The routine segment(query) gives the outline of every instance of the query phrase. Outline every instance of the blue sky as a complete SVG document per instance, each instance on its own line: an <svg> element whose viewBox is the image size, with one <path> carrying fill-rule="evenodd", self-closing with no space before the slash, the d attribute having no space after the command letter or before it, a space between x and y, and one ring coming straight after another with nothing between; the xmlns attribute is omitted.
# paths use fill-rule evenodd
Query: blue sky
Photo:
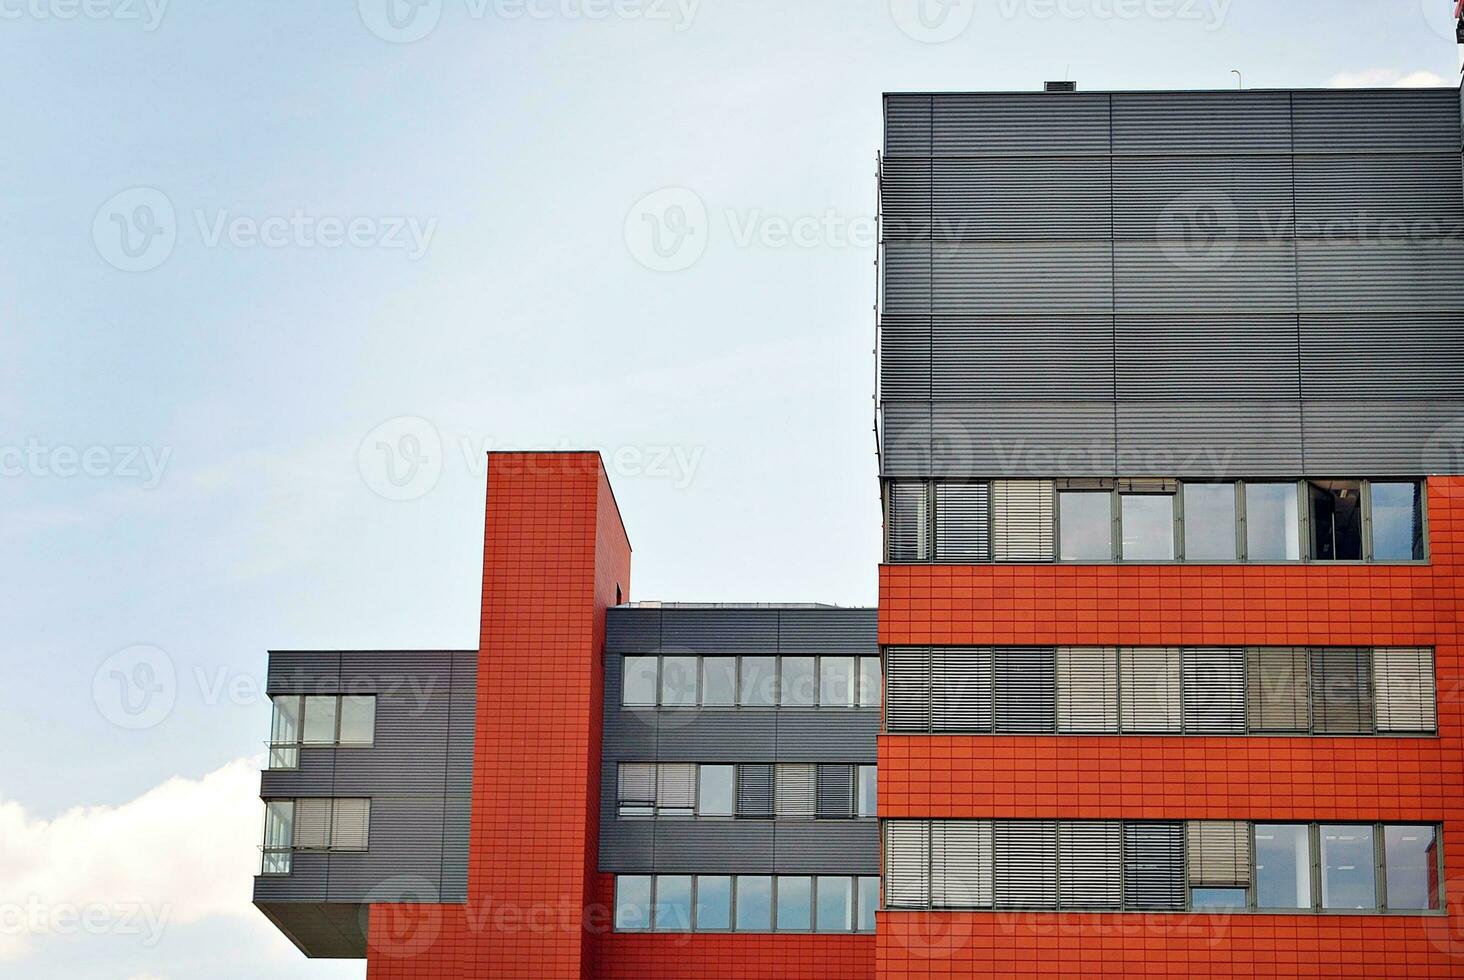
<svg viewBox="0 0 1464 980"><path fill-rule="evenodd" d="M635 551L633 597L873 603L879 526L872 427L873 177L882 90L1038 89L1045 78L1075 78L1081 88L1233 88L1237 68L1248 87L1447 82L1457 78L1447 0L981 0L884 3L730 0L424 0L386 20L386 1L235 4L138 0L0 0L0 190L0 551L6 692L0 717L0 971L67 978L363 977L361 964L307 963L246 904L258 828L256 757L268 732L261 678L267 647L475 647L485 448L603 447ZM154 691L146 710L129 712L129 683ZM67 920L66 909L99 909L89 927Z"/></svg>

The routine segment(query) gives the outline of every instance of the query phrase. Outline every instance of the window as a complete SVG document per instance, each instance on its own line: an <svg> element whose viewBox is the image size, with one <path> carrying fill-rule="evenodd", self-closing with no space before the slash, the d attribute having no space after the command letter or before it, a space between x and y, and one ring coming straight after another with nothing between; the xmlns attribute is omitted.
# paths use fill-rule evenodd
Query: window
<svg viewBox="0 0 1464 980"><path fill-rule="evenodd" d="M812 878L807 876L778 876L776 880L776 927L778 931L810 931L812 924Z"/></svg>
<svg viewBox="0 0 1464 980"><path fill-rule="evenodd" d="M298 766L298 746L301 739L300 724L301 698L297 695L279 695L272 698L273 711L269 752L269 769L292 769Z"/></svg>
<svg viewBox="0 0 1464 980"><path fill-rule="evenodd" d="M337 737L337 713L338 699L334 694L324 696L305 696L304 702L303 744L308 745L334 745Z"/></svg>
<svg viewBox="0 0 1464 980"><path fill-rule="evenodd" d="M1362 506L1360 481L1310 481L1307 485L1310 507L1311 557L1315 560L1362 560Z"/></svg>
<svg viewBox="0 0 1464 980"><path fill-rule="evenodd" d="M707 657L702 660L701 704L710 707L729 707L736 705L737 685L737 657Z"/></svg>
<svg viewBox="0 0 1464 980"><path fill-rule="evenodd" d="M1180 732L1182 724L1180 651L1176 648L1142 648L1121 648L1119 652L1122 729L1126 732L1145 733Z"/></svg>
<svg viewBox="0 0 1464 980"><path fill-rule="evenodd" d="M655 764L621 763L618 768L618 814L622 817L651 817L655 815L657 779L657 768Z"/></svg>
<svg viewBox="0 0 1464 980"><path fill-rule="evenodd" d="M855 797L855 767L847 764L817 765L817 816L821 819L851 819L854 815Z"/></svg>
<svg viewBox="0 0 1464 980"><path fill-rule="evenodd" d="M979 908L991 906L993 893L993 824L988 821L958 820L936 820L923 825L927 830L930 862L929 875L929 904L941 908ZM923 891L920 902L926 902Z"/></svg>
<svg viewBox="0 0 1464 980"><path fill-rule="evenodd" d="M1246 907L1251 865L1250 847L1251 833L1249 825L1240 821L1190 821L1186 833L1188 877L1191 908L1235 909Z"/></svg>
<svg viewBox="0 0 1464 980"><path fill-rule="evenodd" d="M1171 561L1175 559L1174 536L1174 498L1172 494L1151 494L1125 493L1120 495L1122 539L1121 557L1126 560L1152 560Z"/></svg>
<svg viewBox="0 0 1464 980"><path fill-rule="evenodd" d="M376 696L342 696L340 707L340 728L339 741L342 746L370 747L374 740L374 725L376 706Z"/></svg>
<svg viewBox="0 0 1464 980"><path fill-rule="evenodd" d="M654 928L659 931L688 931L692 925L691 906L692 877L688 875L656 875L655 879Z"/></svg>
<svg viewBox="0 0 1464 980"><path fill-rule="evenodd" d="M1425 648L1380 648L1372 651L1376 728L1378 732L1433 732L1436 728L1436 690L1433 651Z"/></svg>
<svg viewBox="0 0 1464 980"><path fill-rule="evenodd" d="M882 822L884 838L883 858L884 862L885 904L889 908L923 909L931 906L931 851L932 821L895 820Z"/></svg>
<svg viewBox="0 0 1464 980"><path fill-rule="evenodd" d="M816 918L815 927L817 932L847 932L853 929L853 912L852 879L847 877L821 876L816 879Z"/></svg>
<svg viewBox="0 0 1464 980"><path fill-rule="evenodd" d="M1206 888L1191 888L1191 908L1197 910L1233 911L1247 908L1247 891L1243 888Z"/></svg>
<svg viewBox="0 0 1464 980"><path fill-rule="evenodd" d="M992 482L992 553L995 560L1001 562L1032 562L1051 561L1054 557L1053 531L1054 485L1051 481L999 481Z"/></svg>
<svg viewBox="0 0 1464 980"><path fill-rule="evenodd" d="M1119 722L1118 667L1116 651L1110 647L1057 648L1055 682L1057 731L1067 733L1113 733L1118 731Z"/></svg>
<svg viewBox="0 0 1464 980"><path fill-rule="evenodd" d="M1373 707L1371 650L1359 648L1319 648L1310 650L1313 731L1318 734L1360 734L1373 732Z"/></svg>
<svg viewBox="0 0 1464 980"><path fill-rule="evenodd" d="M736 928L740 931L772 931L772 878L768 876L743 876L736 877Z"/></svg>
<svg viewBox="0 0 1464 980"><path fill-rule="evenodd" d="M741 662L740 691L739 700L741 705L752 707L773 707L776 703L775 697L777 682L777 657L742 657Z"/></svg>
<svg viewBox="0 0 1464 980"><path fill-rule="evenodd" d="M994 697L994 721L997 731L1016 733L1042 733L1055 731L1055 649L1039 647L1005 647L995 650Z"/></svg>
<svg viewBox="0 0 1464 980"><path fill-rule="evenodd" d="M622 703L626 706L653 706L657 704L659 658L652 656L627 656L622 659L623 675L623 694Z"/></svg>
<svg viewBox="0 0 1464 980"><path fill-rule="evenodd" d="M892 733L909 732L927 732L931 730L931 705L932 697L931 652L928 648L891 647L886 650L884 663L887 671L884 714L885 730Z"/></svg>
<svg viewBox="0 0 1464 980"><path fill-rule="evenodd" d="M1063 491L1059 495L1060 558L1064 560L1095 560L1106 561L1113 558L1111 495L1108 491Z"/></svg>
<svg viewBox="0 0 1464 980"><path fill-rule="evenodd" d="M852 707L855 701L857 676L854 669L855 661L854 657L838 657L824 656L819 659L819 673L820 679L819 704L823 706L836 707Z"/></svg>
<svg viewBox="0 0 1464 980"><path fill-rule="evenodd" d="M652 889L653 877L649 875L618 875L616 879L615 894L616 900L615 927L620 930L645 930L650 928L651 924Z"/></svg>
<svg viewBox="0 0 1464 980"><path fill-rule="evenodd" d="M370 815L369 800L363 799L337 799L333 801L330 842L330 849L348 851L364 851L368 848Z"/></svg>
<svg viewBox="0 0 1464 980"><path fill-rule="evenodd" d="M737 817L749 819L771 819L774 814L773 804L774 786L773 765L738 765L737 770Z"/></svg>
<svg viewBox="0 0 1464 980"><path fill-rule="evenodd" d="M273 699L269 763L271 769L295 768L298 764L298 750L301 745L313 747L335 746L348 747L369 747L373 744L376 701L375 695L349 695L344 697L333 695L277 695Z"/></svg>
<svg viewBox="0 0 1464 980"><path fill-rule="evenodd" d="M929 692L925 699L928 712L928 730L935 732L989 732L993 730L995 706L994 677L995 653L990 647L939 647L929 652ZM1014 716L1020 716L1020 705L1013 701L1021 695L1011 684L1012 658L1003 657L1003 707L1011 709ZM911 686L906 686L901 694L911 694Z"/></svg>
<svg viewBox="0 0 1464 980"><path fill-rule="evenodd" d="M1290 824L1256 824L1254 829L1256 906L1261 909L1295 909L1312 907L1309 837L1308 825Z"/></svg>
<svg viewBox="0 0 1464 980"><path fill-rule="evenodd" d="M815 657L782 657L780 662L779 699L780 705L786 707L810 707L816 704L817 683L815 677Z"/></svg>
<svg viewBox="0 0 1464 980"><path fill-rule="evenodd" d="M888 484L886 522L886 552L890 562L908 562L929 560L930 555L930 524L929 491L927 484L919 482L898 482Z"/></svg>
<svg viewBox="0 0 1464 980"><path fill-rule="evenodd" d="M1186 890L1184 870L1184 824L1164 822L1143 823L1128 822L1123 825L1123 876L1124 906L1131 909L1163 911L1184 909L1186 900Z"/></svg>
<svg viewBox="0 0 1464 980"><path fill-rule="evenodd" d="M1296 485L1292 483L1247 483L1244 487L1247 559L1252 560L1300 560L1298 502Z"/></svg>
<svg viewBox="0 0 1464 980"><path fill-rule="evenodd" d="M1204 484L1186 483L1183 487L1184 556L1188 560L1233 560L1237 559L1236 486L1231 483Z"/></svg>
<svg viewBox="0 0 1464 980"><path fill-rule="evenodd" d="M1424 560L1424 529L1422 484L1415 482L1389 483L1372 482L1370 486L1372 545L1372 557L1376 560Z"/></svg>
<svg viewBox="0 0 1464 980"><path fill-rule="evenodd" d="M734 815L735 797L735 765L701 765L699 771L698 815L705 817L730 817Z"/></svg>
<svg viewBox="0 0 1464 980"><path fill-rule="evenodd" d="M873 932L876 927L876 913L879 903L879 878L874 876L865 876L857 879L858 896L855 929L861 932Z"/></svg>
<svg viewBox="0 0 1464 980"><path fill-rule="evenodd" d="M776 782L775 805L778 819L813 819L816 814L816 798L817 766L808 764L780 764L775 767Z"/></svg>
<svg viewBox="0 0 1464 980"><path fill-rule="evenodd" d="M1247 692L1248 728L1253 732L1307 732L1310 727L1310 692L1308 656L1304 648L1260 648L1248 651Z"/></svg>
<svg viewBox="0 0 1464 980"><path fill-rule="evenodd" d="M1057 902L1057 825L1055 821L1024 820L995 821L993 833L993 897L996 908L1053 908Z"/></svg>
<svg viewBox="0 0 1464 980"><path fill-rule="evenodd" d="M1058 865L1060 869L1058 902L1061 907L1077 909L1116 909L1122 907L1122 824L1116 821L1062 821L1058 827Z"/></svg>
<svg viewBox="0 0 1464 980"><path fill-rule="evenodd" d="M877 767L873 765L861 765L857 767L858 773L856 816L862 818L876 817L877 795Z"/></svg>
<svg viewBox="0 0 1464 980"><path fill-rule="evenodd" d="M1384 828L1386 905L1389 909L1424 910L1439 908L1439 867L1436 828L1425 825L1411 826L1389 826Z"/></svg>
<svg viewBox="0 0 1464 980"><path fill-rule="evenodd" d="M662 763L657 766L657 813L658 817L682 818L694 816L697 769L696 764Z"/></svg>
<svg viewBox="0 0 1464 980"><path fill-rule="evenodd" d="M882 681L880 661L879 657L860 657L859 661L860 667L860 687L859 706L880 708L882 699Z"/></svg>
<svg viewBox="0 0 1464 980"><path fill-rule="evenodd" d="M1238 648L1186 648L1182 652L1183 726L1185 732L1199 734L1244 734L1247 726L1245 652Z"/></svg>
<svg viewBox="0 0 1464 980"><path fill-rule="evenodd" d="M293 810L293 847L297 850L366 850L369 838L369 800L352 798L310 798L295 800Z"/></svg>
<svg viewBox="0 0 1464 980"><path fill-rule="evenodd" d="M1323 825L1319 827L1322 907L1328 909L1372 909L1377 907L1373 827L1368 825Z"/></svg>
<svg viewBox="0 0 1464 980"><path fill-rule="evenodd" d="M660 704L664 707L695 707L697 703L697 687L698 669L697 658L693 656L670 656L661 658L660 673Z"/></svg>
<svg viewBox="0 0 1464 980"><path fill-rule="evenodd" d="M935 560L941 562L984 562L990 559L988 518L989 514L989 488L987 483L937 483L935 487Z"/></svg>
<svg viewBox="0 0 1464 980"><path fill-rule="evenodd" d="M265 828L263 841L261 874L289 874L291 870L291 858L294 839L294 802L290 800L274 800L266 802Z"/></svg>
<svg viewBox="0 0 1464 980"><path fill-rule="evenodd" d="M718 931L731 929L731 896L732 880L730 876L710 876L704 875L696 877L696 915L694 927L697 931Z"/></svg>

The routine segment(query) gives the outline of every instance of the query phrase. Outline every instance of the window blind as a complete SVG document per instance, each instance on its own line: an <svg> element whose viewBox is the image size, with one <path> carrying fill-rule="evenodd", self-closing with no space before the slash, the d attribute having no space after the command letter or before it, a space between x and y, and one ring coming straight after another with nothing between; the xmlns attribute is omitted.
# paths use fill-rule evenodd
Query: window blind
<svg viewBox="0 0 1464 980"><path fill-rule="evenodd" d="M1238 648L1184 648L1182 659L1183 726L1185 732L1203 734L1245 734L1246 728L1245 652Z"/></svg>
<svg viewBox="0 0 1464 980"><path fill-rule="evenodd" d="M939 908L989 908L993 901L993 859L992 822L978 820L939 820L931 822L931 874L932 906Z"/></svg>
<svg viewBox="0 0 1464 980"><path fill-rule="evenodd" d="M1137 648L1124 647L1119 650L1120 671L1121 721L1125 732L1153 733L1178 732L1182 729L1180 649L1159 647Z"/></svg>
<svg viewBox="0 0 1464 980"><path fill-rule="evenodd" d="M1116 909L1122 906L1122 880L1123 848L1122 825L1115 821L1062 821L1058 826L1059 902L1063 908L1094 909Z"/></svg>
<svg viewBox="0 0 1464 980"><path fill-rule="evenodd" d="M1373 730L1372 659L1370 650L1363 648L1315 648L1310 651L1313 731L1319 734L1346 734L1369 733Z"/></svg>
<svg viewBox="0 0 1464 980"><path fill-rule="evenodd" d="M1133 822L1124 824L1124 849L1123 872L1125 908L1139 910L1183 910L1185 903L1184 824L1175 822Z"/></svg>
<svg viewBox="0 0 1464 980"><path fill-rule="evenodd" d="M992 649L984 647L940 647L932 649L930 727L933 732L991 732L993 723Z"/></svg>
<svg viewBox="0 0 1464 980"><path fill-rule="evenodd" d="M773 766L764 764L742 764L737 767L737 814L738 818L759 819L771 819L773 815Z"/></svg>
<svg viewBox="0 0 1464 980"><path fill-rule="evenodd" d="M997 731L1007 733L1042 733L1055 731L1055 652L1053 648L1029 647L1002 647L995 650L995 725Z"/></svg>
<svg viewBox="0 0 1464 980"><path fill-rule="evenodd" d="M330 843L330 800L321 798L297 799L295 807L294 847L305 849L326 849Z"/></svg>
<svg viewBox="0 0 1464 980"><path fill-rule="evenodd" d="M1251 860L1251 826L1245 821L1189 821L1186 830L1188 865L1188 884L1197 887L1249 887Z"/></svg>
<svg viewBox="0 0 1464 980"><path fill-rule="evenodd" d="M1055 821L1017 820L995 822L993 830L994 886L994 905L998 908L1052 908L1057 904L1057 825Z"/></svg>
<svg viewBox="0 0 1464 980"><path fill-rule="evenodd" d="M333 800L332 815L331 848L338 850L366 850L368 845L370 814L370 800L362 798L342 798Z"/></svg>
<svg viewBox="0 0 1464 980"><path fill-rule="evenodd" d="M1435 670L1433 650L1425 648L1380 648L1373 651L1373 684L1376 702L1376 727L1379 732L1432 732L1437 728Z"/></svg>
<svg viewBox="0 0 1464 980"><path fill-rule="evenodd" d="M780 764L775 767L776 786L774 799L776 816L780 819L811 819L816 816L817 766L810 764Z"/></svg>
<svg viewBox="0 0 1464 980"><path fill-rule="evenodd" d="M854 815L854 768L851 764L817 765L817 816L822 819L852 819Z"/></svg>
<svg viewBox="0 0 1464 980"><path fill-rule="evenodd" d="M1054 536L1054 513L1055 491L1052 481L1009 480L992 482L990 490L992 505L991 549L993 558L998 562L1051 561L1055 559Z"/></svg>
<svg viewBox="0 0 1464 980"><path fill-rule="evenodd" d="M1247 652L1247 706L1250 732L1307 732L1310 728L1310 678L1307 651L1303 648L1253 648Z"/></svg>
<svg viewBox="0 0 1464 980"><path fill-rule="evenodd" d="M1117 732L1119 723L1117 650L1113 648L1091 647L1062 647L1055 651L1056 728L1060 732L1083 733Z"/></svg>
<svg viewBox="0 0 1464 980"><path fill-rule="evenodd" d="M897 821L885 821L884 874L885 904L891 908L921 909L930 907L931 825L929 821Z"/></svg>
<svg viewBox="0 0 1464 980"><path fill-rule="evenodd" d="M935 487L935 557L938 562L984 562L990 560L989 533L989 486L984 483L938 483Z"/></svg>
<svg viewBox="0 0 1464 980"><path fill-rule="evenodd" d="M661 816L689 816L693 814L696 796L696 764L664 763L657 766L657 809Z"/></svg>
<svg viewBox="0 0 1464 980"><path fill-rule="evenodd" d="M635 763L621 763L618 768L618 801L621 814L643 816L653 814L657 793L657 768L655 764Z"/></svg>
<svg viewBox="0 0 1464 980"><path fill-rule="evenodd" d="M896 482L889 485L887 543L887 559L892 562L909 562L924 561L930 558L929 535L930 518L928 488L924 482Z"/></svg>
<svg viewBox="0 0 1464 980"><path fill-rule="evenodd" d="M931 726L931 652L929 648L913 647L891 647L886 649L884 656L885 674L885 729L891 733L928 732Z"/></svg>

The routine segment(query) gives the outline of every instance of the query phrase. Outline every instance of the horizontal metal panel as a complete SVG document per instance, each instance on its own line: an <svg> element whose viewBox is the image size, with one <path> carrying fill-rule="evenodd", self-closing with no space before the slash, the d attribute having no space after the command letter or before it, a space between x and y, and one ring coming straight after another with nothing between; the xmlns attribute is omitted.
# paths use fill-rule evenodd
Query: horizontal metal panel
<svg viewBox="0 0 1464 980"><path fill-rule="evenodd" d="M1464 399L1442 400L1384 401L1375 400L1349 405L1333 400L1304 402L1303 413L1306 436L1306 472L1316 474L1359 474L1399 476L1454 475L1464 473L1464 452L1460 451L1459 433L1464 430Z"/></svg>
<svg viewBox="0 0 1464 980"><path fill-rule="evenodd" d="M936 313L1016 313L1061 315L1111 311L1113 302L1113 256L1108 242L1047 240L1028 242L937 242L932 252L930 310Z"/></svg>
<svg viewBox="0 0 1464 980"><path fill-rule="evenodd" d="M661 609L656 608L633 608L619 607L606 610L606 651L618 653L647 653L659 651L660 646Z"/></svg>
<svg viewBox="0 0 1464 980"><path fill-rule="evenodd" d="M912 209L886 224L885 237L926 238L949 240L1067 239L1107 238L1111 234L1110 209L1111 175L1107 157L1041 158L955 158L931 160L930 195L924 215ZM916 194L902 195L895 203L916 202Z"/></svg>
<svg viewBox="0 0 1464 980"><path fill-rule="evenodd" d="M1294 234L1291 162L1289 157L1239 156L1235 157L1146 157L1118 158L1114 160L1113 225L1118 238L1222 235L1231 238L1281 238Z"/></svg>
<svg viewBox="0 0 1464 980"><path fill-rule="evenodd" d="M932 153L937 156L948 154L1020 154L1107 153L1109 146L1109 97L1097 94L985 93L981 94L940 94L932 96Z"/></svg>
<svg viewBox="0 0 1464 980"><path fill-rule="evenodd" d="M1459 93L1454 88L1362 90L1310 90L1293 92L1294 149L1297 153L1414 150L1458 151L1461 147Z"/></svg>
<svg viewBox="0 0 1464 980"><path fill-rule="evenodd" d="M881 475L885 477L920 476L928 475L931 470L931 406L929 402L901 401L887 401L882 406L881 451Z"/></svg>
<svg viewBox="0 0 1464 980"><path fill-rule="evenodd" d="M885 243L882 249L881 308L885 314L927 314L933 306L932 247L930 241L913 241L899 240Z"/></svg>
<svg viewBox="0 0 1464 980"><path fill-rule="evenodd" d="M732 762L773 758L776 746L776 729L779 710L680 709L656 712L657 722L656 761L709 762ZM617 744L616 756L623 755L623 748Z"/></svg>
<svg viewBox="0 0 1464 980"><path fill-rule="evenodd" d="M1114 93L1112 97L1112 138L1114 153L1287 153L1290 148L1290 100L1286 92L1239 91L1235 92Z"/></svg>
<svg viewBox="0 0 1464 980"><path fill-rule="evenodd" d="M1399 313L1369 315L1339 314L1304 314L1300 320L1302 396L1311 399L1386 399L1404 395L1413 398L1464 398L1464 313L1443 314Z"/></svg>
<svg viewBox="0 0 1464 980"><path fill-rule="evenodd" d="M1333 240L1315 241L1302 239L1298 244L1301 307L1304 311L1406 310L1464 311L1464 277L1458 274L1464 266L1464 241L1385 242L1380 240L1356 241Z"/></svg>
<svg viewBox="0 0 1464 980"><path fill-rule="evenodd" d="M1115 289L1118 308L1126 312L1166 311L1184 314L1212 311L1283 311L1296 309L1296 270L1291 242L1238 241L1224 236L1212 239L1200 235L1187 240L1125 241L1115 242Z"/></svg>
<svg viewBox="0 0 1464 980"><path fill-rule="evenodd" d="M339 651L271 651L268 658L266 689L269 694L284 693L310 693L321 694L338 692L340 656Z"/></svg>
<svg viewBox="0 0 1464 980"><path fill-rule="evenodd" d="M835 709L831 710L795 710L783 709L777 712L777 721L775 758L779 761L794 762L842 762L871 764L877 760L876 743L879 725L879 712L872 710Z"/></svg>
<svg viewBox="0 0 1464 980"><path fill-rule="evenodd" d="M927 157L896 157L887 157L882 161L880 175L880 195L881 235L884 240L918 238L929 238L932 202L932 160Z"/></svg>
<svg viewBox="0 0 1464 980"><path fill-rule="evenodd" d="M357 901L375 897L374 892L400 878L410 878L426 882L435 890L441 871L444 822L443 798L412 797L408 798L373 796L370 805L369 848L362 852L332 852L329 857L328 899L332 901Z"/></svg>
<svg viewBox="0 0 1464 980"><path fill-rule="evenodd" d="M1114 326L1111 314L1093 314L1052 317L1009 315L945 315L934 316L930 352L933 368L932 392L935 398L984 400L1010 397L1044 400L1054 395L1074 399L1112 399L1114 392Z"/></svg>
<svg viewBox="0 0 1464 980"><path fill-rule="evenodd" d="M685 821L659 820L654 822L654 850L653 867L633 870L670 873L776 873L774 854L774 821L719 821L697 820Z"/></svg>
<svg viewBox="0 0 1464 980"><path fill-rule="evenodd" d="M889 94L884 98L885 130L885 155L908 154L929 155L931 148L931 107L932 97L928 95L913 95Z"/></svg>
<svg viewBox="0 0 1464 980"><path fill-rule="evenodd" d="M879 873L880 850L878 824L873 820L799 822L774 822L774 874L842 874L875 875Z"/></svg>
<svg viewBox="0 0 1464 980"><path fill-rule="evenodd" d="M315 902L325 901L329 874L329 855L324 852L300 852L292 854L290 871L289 875L260 875L255 878L253 897L256 902L267 901Z"/></svg>
<svg viewBox="0 0 1464 980"><path fill-rule="evenodd" d="M1114 406L1112 401L1011 400L999 401L941 402L934 405L933 434L934 450L929 473L955 477L1038 477L1112 475L1114 467Z"/></svg>
<svg viewBox="0 0 1464 980"><path fill-rule="evenodd" d="M1120 314L1116 319L1117 367L1117 394L1121 400L1163 398L1187 401L1238 398L1298 399L1298 346L1295 314L1248 314L1238 315L1200 314Z"/></svg>
<svg viewBox="0 0 1464 980"><path fill-rule="evenodd" d="M778 611L774 609L690 609L664 608L662 612L662 650L666 652L684 651L701 654L770 654L777 651Z"/></svg>
<svg viewBox="0 0 1464 980"><path fill-rule="evenodd" d="M816 654L876 656L878 652L877 609L779 609L778 651L782 654Z"/></svg>
<svg viewBox="0 0 1464 980"><path fill-rule="evenodd" d="M1303 467L1301 415L1297 401L1274 401L1254 399L1123 402L1118 407L1119 471L1126 475L1216 479L1235 479L1250 476L1295 476Z"/></svg>
<svg viewBox="0 0 1464 980"><path fill-rule="evenodd" d="M1460 159L1458 149L1450 153L1421 153L1402 155L1299 155L1295 160L1295 185L1298 232L1304 237L1398 237L1427 239L1458 238L1464 231L1464 188L1461 184Z"/></svg>
<svg viewBox="0 0 1464 980"><path fill-rule="evenodd" d="M932 317L927 314L901 314L886 312L880 316L880 389L882 401L896 401L906 399L927 399L931 396L933 351L932 330Z"/></svg>

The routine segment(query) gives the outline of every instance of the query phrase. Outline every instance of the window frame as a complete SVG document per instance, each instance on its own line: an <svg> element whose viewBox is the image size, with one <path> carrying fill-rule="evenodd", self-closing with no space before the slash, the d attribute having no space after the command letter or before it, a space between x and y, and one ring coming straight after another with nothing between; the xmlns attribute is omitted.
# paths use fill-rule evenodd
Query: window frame
<svg viewBox="0 0 1464 980"><path fill-rule="evenodd" d="M867 928L859 927L860 897L864 881L874 880L875 916L883 908L881 876L861 874L775 874L724 872L626 872L614 874L611 928L613 932L676 934L696 933L765 935L780 934L803 935L837 935L872 934L875 929L875 922ZM658 924L658 910L661 904L661 886L663 878L690 878L689 911L686 928L668 928ZM847 929L819 929L818 909L819 883L820 878L842 882L847 896L846 915ZM808 880L807 928L779 927L778 913L783 881L792 878ZM698 912L703 879L718 878L728 880L727 926L701 927ZM739 926L741 883L743 879L754 879L767 882L768 918L766 925L750 929ZM623 926L620 921L621 879L645 879L649 882L643 914L644 926Z"/></svg>
<svg viewBox="0 0 1464 980"><path fill-rule="evenodd" d="M878 712L883 710L883 667L881 654L853 653L804 654L661 654L619 653L613 655L621 658L619 706L622 711L654 710L675 711L788 711ZM661 701L665 674L664 661L668 656L693 662L696 681L695 702L690 704L666 704ZM782 704L784 660L791 657L813 661L812 685L814 701L810 704ZM626 703L626 660L647 659L655 662L654 681L657 704ZM705 704L707 660L733 660L734 704ZM823 673L825 659L852 662L850 685L852 696L850 703L823 703ZM745 703L744 684L748 680L747 663L748 659L772 661L772 684L770 704ZM871 682L875 689L870 697L866 681ZM338 704L337 733L339 733L339 708ZM866 672L866 664L873 664Z"/></svg>
<svg viewBox="0 0 1464 980"><path fill-rule="evenodd" d="M266 743L268 751L266 771L289 771L299 769L299 752L304 749L354 750L374 748L380 700L379 693L353 692L346 693L279 692L268 696L271 703L270 737ZM371 720L370 741L342 741L344 704L347 698L371 700ZM327 741L306 741L305 733L308 704L312 700L334 700L334 713L331 739ZM297 702L296 736L293 741L277 741L275 737L275 720L278 714L276 702L281 699L293 699ZM275 764L276 758L294 760L291 764Z"/></svg>

